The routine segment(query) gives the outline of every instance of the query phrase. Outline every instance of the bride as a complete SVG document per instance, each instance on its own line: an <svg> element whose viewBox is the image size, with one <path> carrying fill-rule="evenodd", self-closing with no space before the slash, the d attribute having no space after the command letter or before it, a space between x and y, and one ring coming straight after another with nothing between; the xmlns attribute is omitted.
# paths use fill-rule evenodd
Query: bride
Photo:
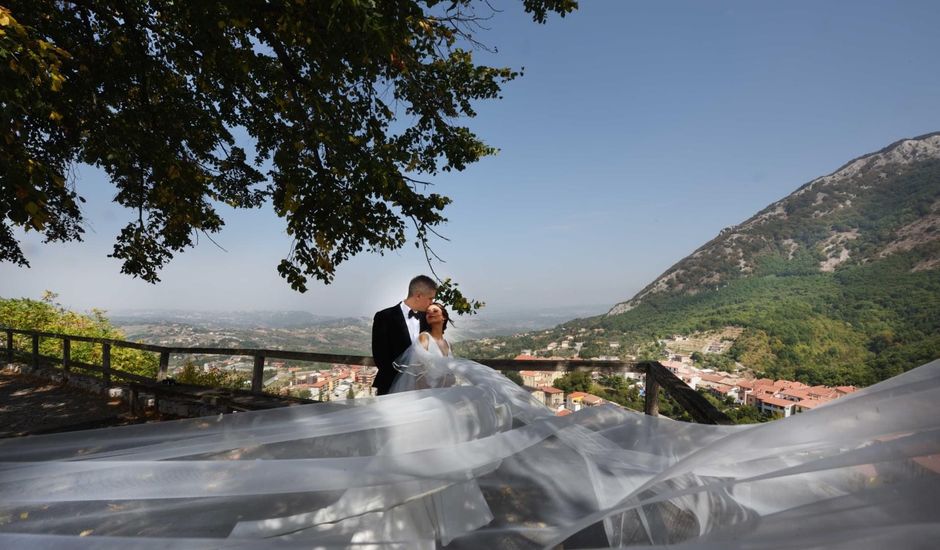
<svg viewBox="0 0 940 550"><path fill-rule="evenodd" d="M443 304L435 302L430 305L426 311L424 317L420 319L420 332L418 336L418 341L424 349L437 356L446 357L452 356L450 345L444 337L444 333L450 320L449 316Z"/></svg>
<svg viewBox="0 0 940 550"><path fill-rule="evenodd" d="M456 381L451 362L436 360L442 358L453 358L452 349L444 334L450 321L448 312L442 304L435 302L430 305L420 320L420 330L415 344L400 357L394 364L399 373L392 385L390 392L395 393L414 390L449 387L455 385Z"/></svg>
<svg viewBox="0 0 940 550"><path fill-rule="evenodd" d="M421 388L377 397L168 422L0 440L0 548L494 548L578 548L617 547L727 549L816 548L934 548L940 532L940 359L805 413L765 424L732 426L692 425L604 404L559 417L501 374L470 360L453 357L434 316L429 317L427 348L419 341L399 359L398 389Z"/></svg>

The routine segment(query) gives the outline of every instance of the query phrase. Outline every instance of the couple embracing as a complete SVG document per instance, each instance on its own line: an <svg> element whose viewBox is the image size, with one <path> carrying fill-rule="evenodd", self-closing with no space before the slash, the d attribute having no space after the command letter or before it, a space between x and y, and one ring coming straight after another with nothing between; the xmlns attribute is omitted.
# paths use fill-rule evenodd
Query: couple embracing
<svg viewBox="0 0 940 550"><path fill-rule="evenodd" d="M452 357L451 346L443 336L449 321L449 314L443 305L434 301L438 286L433 279L424 275L418 275L409 282L407 299L375 314L372 331L372 354L379 371L372 386L376 388L377 395L384 395L391 391L399 372L395 364L407 350L422 351L436 357Z"/></svg>

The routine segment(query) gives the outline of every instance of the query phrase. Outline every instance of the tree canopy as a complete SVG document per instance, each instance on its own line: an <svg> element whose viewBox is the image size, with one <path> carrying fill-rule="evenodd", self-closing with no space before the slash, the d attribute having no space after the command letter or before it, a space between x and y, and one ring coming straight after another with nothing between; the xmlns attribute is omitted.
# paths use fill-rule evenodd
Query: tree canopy
<svg viewBox="0 0 940 550"><path fill-rule="evenodd" d="M218 232L224 224L218 205L253 209L270 203L293 241L277 268L293 289L304 291L310 277L330 283L339 264L363 250L378 252L397 249L412 240L432 258L427 238L446 220L442 211L451 200L430 190L429 178L443 171L459 170L495 151L460 122L475 115L475 102L499 97L501 86L519 75L515 70L476 64L473 57L481 24L496 11L481 0L264 0L183 2L170 0L14 0L0 7L0 260L28 266L14 228L39 232L47 242L81 240L83 231L82 201L70 172L77 162L102 168L116 188L114 201L137 212L117 237L111 256L122 260L122 272L153 283L172 256L194 245L195 237ZM540 24L553 12L563 16L577 8L576 0L521 0L523 8ZM469 310L472 305L450 286L455 309ZM253 144L240 147L233 134L245 129Z"/></svg>
<svg viewBox="0 0 940 550"><path fill-rule="evenodd" d="M590 392L594 384L590 374L582 371L573 371L566 374L555 380L553 386L567 393L576 392Z"/></svg>

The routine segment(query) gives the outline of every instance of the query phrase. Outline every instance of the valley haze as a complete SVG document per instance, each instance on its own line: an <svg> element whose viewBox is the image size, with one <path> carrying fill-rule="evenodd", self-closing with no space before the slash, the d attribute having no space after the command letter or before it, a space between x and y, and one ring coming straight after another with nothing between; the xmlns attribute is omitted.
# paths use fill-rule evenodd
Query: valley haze
<svg viewBox="0 0 940 550"><path fill-rule="evenodd" d="M302 346L304 335L317 334L320 338L310 341L334 349L339 348L351 353L369 354L372 316L347 316L322 315L299 310L260 310L206 311L171 309L124 309L105 312L112 323L123 330L131 339L154 343L186 328L202 332L213 329L232 330L231 347L239 347L246 341L265 347L272 330L286 332L297 331L296 339L291 340ZM448 338L455 342L495 336L507 336L520 332L547 329L575 318L599 315L610 307L605 304L586 306L504 311L483 309L480 313L472 316L454 316L454 324L448 330ZM328 352L327 348L310 350Z"/></svg>

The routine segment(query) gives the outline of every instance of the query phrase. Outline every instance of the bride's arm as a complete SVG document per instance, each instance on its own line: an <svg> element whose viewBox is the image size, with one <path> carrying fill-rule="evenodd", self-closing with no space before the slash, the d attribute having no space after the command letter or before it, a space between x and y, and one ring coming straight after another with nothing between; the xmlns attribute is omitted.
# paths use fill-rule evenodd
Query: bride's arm
<svg viewBox="0 0 940 550"><path fill-rule="evenodd" d="M453 347L449 341L445 339L444 338L444 342L447 348L447 352L446 352L448 357L455 357Z"/></svg>
<svg viewBox="0 0 940 550"><path fill-rule="evenodd" d="M429 336L427 332L423 332L418 335L418 341L422 346L425 350L429 350Z"/></svg>

